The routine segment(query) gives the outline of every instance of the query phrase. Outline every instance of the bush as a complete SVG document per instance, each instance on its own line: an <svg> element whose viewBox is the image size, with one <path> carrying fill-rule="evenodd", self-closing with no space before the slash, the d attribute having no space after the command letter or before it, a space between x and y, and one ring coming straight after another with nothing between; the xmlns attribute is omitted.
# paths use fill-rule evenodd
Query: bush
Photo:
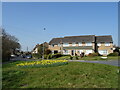
<svg viewBox="0 0 120 90"><path fill-rule="evenodd" d="M47 59L52 59L52 54L49 54L47 57Z"/></svg>
<svg viewBox="0 0 120 90"><path fill-rule="evenodd" d="M78 60L79 59L78 56L75 56L75 59Z"/></svg>
<svg viewBox="0 0 120 90"><path fill-rule="evenodd" d="M46 55L44 55L44 59L47 59L48 56Z"/></svg>
<svg viewBox="0 0 120 90"><path fill-rule="evenodd" d="M68 54L69 55L64 55L64 54L61 56L72 56Z"/></svg>
<svg viewBox="0 0 120 90"><path fill-rule="evenodd" d="M98 53L90 53L87 55L91 57L96 56L102 56Z"/></svg>
<svg viewBox="0 0 120 90"><path fill-rule="evenodd" d="M38 58L36 59L42 58L42 55L38 54L32 54L33 59L34 58Z"/></svg>
<svg viewBox="0 0 120 90"><path fill-rule="evenodd" d="M73 56L70 56L71 61L73 58Z"/></svg>
<svg viewBox="0 0 120 90"><path fill-rule="evenodd" d="M62 56L62 54L58 53L57 54L53 54L52 57L53 58L57 58Z"/></svg>
<svg viewBox="0 0 120 90"><path fill-rule="evenodd" d="M107 56L118 56L120 54L117 52L113 52L115 53L111 53Z"/></svg>

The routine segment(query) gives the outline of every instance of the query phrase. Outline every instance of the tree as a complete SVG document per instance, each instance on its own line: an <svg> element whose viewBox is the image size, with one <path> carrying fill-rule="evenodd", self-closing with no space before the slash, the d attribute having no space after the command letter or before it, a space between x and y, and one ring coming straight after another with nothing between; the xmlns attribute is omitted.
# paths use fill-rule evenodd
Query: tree
<svg viewBox="0 0 120 90"><path fill-rule="evenodd" d="M43 43L37 46L38 48L38 53L42 55L43 55L43 51L44 49L44 54L47 55L52 52L48 49L48 43L46 42Z"/></svg>
<svg viewBox="0 0 120 90"><path fill-rule="evenodd" d="M8 60L6 61L10 60L10 55L12 54L16 54L16 50L20 49L20 43L17 41L19 41L16 37L11 35L7 33L6 33L4 29L2 29L2 60L4 61Z"/></svg>

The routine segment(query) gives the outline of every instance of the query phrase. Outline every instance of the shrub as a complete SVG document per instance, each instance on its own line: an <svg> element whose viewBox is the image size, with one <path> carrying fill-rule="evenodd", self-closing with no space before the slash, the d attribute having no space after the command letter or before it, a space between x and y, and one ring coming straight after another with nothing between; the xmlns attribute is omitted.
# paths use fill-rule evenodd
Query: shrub
<svg viewBox="0 0 120 90"><path fill-rule="evenodd" d="M78 60L79 59L78 56L75 56L75 59Z"/></svg>
<svg viewBox="0 0 120 90"><path fill-rule="evenodd" d="M72 56L68 54L69 55L64 55L64 54L61 56Z"/></svg>
<svg viewBox="0 0 120 90"><path fill-rule="evenodd" d="M36 59L41 58L42 58L42 55L38 54L32 54L33 59L34 58L38 58Z"/></svg>
<svg viewBox="0 0 120 90"><path fill-rule="evenodd" d="M115 53L111 53L107 56L118 56L120 54L117 52L113 52Z"/></svg>
<svg viewBox="0 0 120 90"><path fill-rule="evenodd" d="M44 55L44 59L47 59L47 55Z"/></svg>
<svg viewBox="0 0 120 90"><path fill-rule="evenodd" d="M73 56L70 56L71 61L73 58Z"/></svg>
<svg viewBox="0 0 120 90"><path fill-rule="evenodd" d="M53 54L52 57L53 58L57 58L62 56L62 54L58 53L57 54Z"/></svg>
<svg viewBox="0 0 120 90"><path fill-rule="evenodd" d="M47 59L52 59L52 54L49 54L47 57Z"/></svg>
<svg viewBox="0 0 120 90"><path fill-rule="evenodd" d="M91 57L96 56L100 56L100 54L98 53L90 53L87 55Z"/></svg>

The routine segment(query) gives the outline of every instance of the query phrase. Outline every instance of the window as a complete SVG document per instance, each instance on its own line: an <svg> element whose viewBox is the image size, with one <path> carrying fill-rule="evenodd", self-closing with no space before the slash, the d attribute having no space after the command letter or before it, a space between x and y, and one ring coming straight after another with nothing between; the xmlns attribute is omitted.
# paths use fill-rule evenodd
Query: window
<svg viewBox="0 0 120 90"><path fill-rule="evenodd" d="M108 54L108 51L106 50L101 50L97 51L102 55L104 54Z"/></svg>
<svg viewBox="0 0 120 90"><path fill-rule="evenodd" d="M92 46L92 43L86 43L86 46Z"/></svg>
<svg viewBox="0 0 120 90"><path fill-rule="evenodd" d="M84 50L78 50L79 52L80 55L83 51Z"/></svg>
<svg viewBox="0 0 120 90"><path fill-rule="evenodd" d="M110 46L110 43L105 43L105 46Z"/></svg>
<svg viewBox="0 0 120 90"><path fill-rule="evenodd" d="M76 46L76 43L72 43L72 46Z"/></svg>
<svg viewBox="0 0 120 90"><path fill-rule="evenodd" d="M54 47L53 43L51 46L52 47Z"/></svg>
<svg viewBox="0 0 120 90"><path fill-rule="evenodd" d="M101 46L101 43L98 43L97 46Z"/></svg>
<svg viewBox="0 0 120 90"><path fill-rule="evenodd" d="M86 50L85 54L93 53L92 52L92 50Z"/></svg>
<svg viewBox="0 0 120 90"><path fill-rule="evenodd" d="M69 46L69 43L63 43L64 48L65 47Z"/></svg>
<svg viewBox="0 0 120 90"><path fill-rule="evenodd" d="M82 43L78 43L79 46L82 46Z"/></svg>
<svg viewBox="0 0 120 90"><path fill-rule="evenodd" d="M62 44L58 44L59 48L61 45Z"/></svg>
<svg viewBox="0 0 120 90"><path fill-rule="evenodd" d="M65 55L69 54L68 50L64 50L63 53L63 54L67 54Z"/></svg>

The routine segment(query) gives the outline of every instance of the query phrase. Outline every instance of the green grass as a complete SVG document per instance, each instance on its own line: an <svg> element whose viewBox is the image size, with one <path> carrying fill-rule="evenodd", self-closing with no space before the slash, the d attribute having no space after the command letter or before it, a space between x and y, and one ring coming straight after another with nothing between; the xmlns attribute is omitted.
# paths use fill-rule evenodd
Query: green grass
<svg viewBox="0 0 120 90"><path fill-rule="evenodd" d="M105 56L97 56L89 57L87 56L82 58L79 57L79 60L118 60L118 58L120 58L120 56L118 57L119 56L109 56L107 57L109 58L105 59L100 58ZM59 60L65 60L63 59L70 60L70 56L61 56L63 57L55 58ZM76 60L75 56L74 55L73 60Z"/></svg>
<svg viewBox="0 0 120 90"><path fill-rule="evenodd" d="M63 56L55 59L60 60L65 60L63 59L67 60L70 60L70 56Z"/></svg>
<svg viewBox="0 0 120 90"><path fill-rule="evenodd" d="M119 56L107 56L107 59L103 59L100 57L106 57L104 56L96 56L92 57L84 57L79 59L82 60L118 60L118 58L120 58L120 56L118 57Z"/></svg>
<svg viewBox="0 0 120 90"><path fill-rule="evenodd" d="M108 65L91 63L77 62L70 62L66 65L59 66L55 67L41 68L17 68L15 64L19 63L22 61L18 61L16 62L15 62L7 64L3 64L3 83L2 81L3 88L117 88L118 86L118 75L117 71L118 69L117 67Z"/></svg>

